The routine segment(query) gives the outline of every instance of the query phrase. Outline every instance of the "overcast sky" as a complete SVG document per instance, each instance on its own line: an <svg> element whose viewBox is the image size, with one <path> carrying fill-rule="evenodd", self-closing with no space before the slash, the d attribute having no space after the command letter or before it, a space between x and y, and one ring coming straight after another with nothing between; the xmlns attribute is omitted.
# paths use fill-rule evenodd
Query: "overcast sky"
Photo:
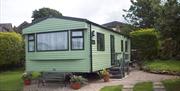
<svg viewBox="0 0 180 91"><path fill-rule="evenodd" d="M130 6L131 5L130 0L0 0L0 23L12 23L12 24L17 26L23 22L24 21L26 21L31 22L32 18L31 19L32 13L32 11L39 8L46 7L58 10L60 12L65 16L77 17L81 18L85 18L96 23L101 24L113 21L118 21L125 22L125 21L122 16L124 13L122 9L128 9Z"/></svg>

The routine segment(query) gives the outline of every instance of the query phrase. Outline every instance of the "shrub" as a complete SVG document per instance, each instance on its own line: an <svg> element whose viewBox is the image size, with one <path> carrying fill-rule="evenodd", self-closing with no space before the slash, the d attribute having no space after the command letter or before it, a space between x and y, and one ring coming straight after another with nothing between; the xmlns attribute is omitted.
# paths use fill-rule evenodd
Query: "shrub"
<svg viewBox="0 0 180 91"><path fill-rule="evenodd" d="M130 34L132 38L132 48L137 50L138 52L138 57L140 57L139 59L143 60L156 58L158 53L158 49L159 45L157 35L158 35L158 31L157 33L154 29L139 29L141 30L134 31L130 33Z"/></svg>
<svg viewBox="0 0 180 91"><path fill-rule="evenodd" d="M24 42L21 35L14 32L0 32L0 67L2 68L1 70L11 67L16 66L20 64L22 64L22 62L24 58L24 47L23 49Z"/></svg>

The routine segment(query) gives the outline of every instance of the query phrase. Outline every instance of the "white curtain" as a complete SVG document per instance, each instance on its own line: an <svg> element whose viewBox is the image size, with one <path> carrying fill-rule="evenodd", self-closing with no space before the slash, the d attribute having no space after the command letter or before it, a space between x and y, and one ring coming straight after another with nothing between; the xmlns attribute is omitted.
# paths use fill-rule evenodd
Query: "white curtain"
<svg viewBox="0 0 180 91"><path fill-rule="evenodd" d="M67 36L67 32L54 32L52 33L47 33L37 34L37 49L40 50L64 50L68 48L67 42L68 44Z"/></svg>
<svg viewBox="0 0 180 91"><path fill-rule="evenodd" d="M28 48L29 46L29 51L34 51L34 41L29 41Z"/></svg>
<svg viewBox="0 0 180 91"><path fill-rule="evenodd" d="M83 47L83 38L72 38L72 49L82 49Z"/></svg>
<svg viewBox="0 0 180 91"><path fill-rule="evenodd" d="M72 49L83 49L83 31L72 31Z"/></svg>

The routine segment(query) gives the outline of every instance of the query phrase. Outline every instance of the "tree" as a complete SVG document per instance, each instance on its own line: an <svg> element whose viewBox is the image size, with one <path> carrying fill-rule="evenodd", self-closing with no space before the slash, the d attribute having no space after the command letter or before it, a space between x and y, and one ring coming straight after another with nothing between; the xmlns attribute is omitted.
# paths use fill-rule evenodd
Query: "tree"
<svg viewBox="0 0 180 91"><path fill-rule="evenodd" d="M38 10L34 10L32 15L33 21L38 19L50 16L56 16L54 17L63 16L61 15L63 14L58 11L53 9L47 8L42 8Z"/></svg>
<svg viewBox="0 0 180 91"><path fill-rule="evenodd" d="M141 28L153 28L154 26L156 17L158 17L158 15L156 11L154 11L154 7L158 7L159 4L160 6L160 0L136 0L136 2L133 0L131 0L132 5L130 7L128 10L123 10L128 14L122 16L126 19L124 20L126 20L135 26Z"/></svg>
<svg viewBox="0 0 180 91"><path fill-rule="evenodd" d="M175 58L180 59L180 45L179 47L180 43L180 2L177 0L168 0L162 3L164 4L161 4L161 8L157 9L158 11L159 17L157 19L155 29L156 27L156 30L160 31L161 35L162 40L163 38L162 51L163 55L171 55L167 57L171 58ZM170 51L167 51L168 50Z"/></svg>

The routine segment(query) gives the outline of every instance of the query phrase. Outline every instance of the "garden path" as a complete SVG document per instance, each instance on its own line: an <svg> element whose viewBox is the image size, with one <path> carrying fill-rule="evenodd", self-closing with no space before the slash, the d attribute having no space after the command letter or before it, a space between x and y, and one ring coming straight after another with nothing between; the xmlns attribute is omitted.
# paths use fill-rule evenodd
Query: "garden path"
<svg viewBox="0 0 180 91"><path fill-rule="evenodd" d="M134 85L135 84L139 82L150 81L152 81L154 83L159 82L166 79L171 79L180 78L177 76L167 75L157 74L149 73L137 70L132 70L134 71L131 71L129 75L122 79L110 79L110 82L103 82L103 80L98 80L90 82L89 84L82 87L81 89L75 91L98 91L103 87L105 86L118 85L122 85L126 87L128 87L128 86L132 88ZM69 87L60 86L59 84L50 83L45 86L42 86L38 87L37 83L35 83L29 86L25 86L24 88L24 91L73 91L75 90L73 90ZM130 91L132 90L128 90L126 91Z"/></svg>

